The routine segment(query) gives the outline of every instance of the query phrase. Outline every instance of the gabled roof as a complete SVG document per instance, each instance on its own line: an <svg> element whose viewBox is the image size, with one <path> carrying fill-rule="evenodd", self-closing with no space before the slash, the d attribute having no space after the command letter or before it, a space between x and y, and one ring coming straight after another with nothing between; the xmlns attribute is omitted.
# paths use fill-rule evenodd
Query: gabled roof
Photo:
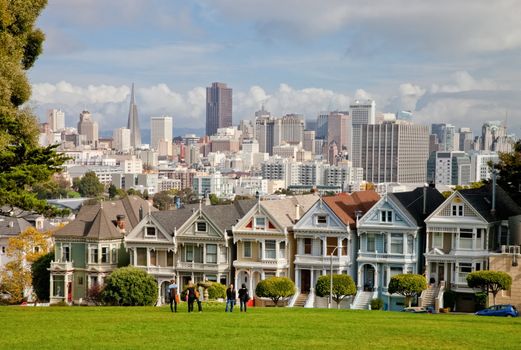
<svg viewBox="0 0 521 350"><path fill-rule="evenodd" d="M393 197L395 203L400 206L409 213L412 218L417 222L414 223L418 226L422 226L426 217L428 216L446 200L441 193L436 189L432 187L418 187L412 191L393 193L388 194L389 197ZM424 193L426 194L425 209L425 215L424 212Z"/></svg>
<svg viewBox="0 0 521 350"><path fill-rule="evenodd" d="M375 191L359 191L351 194L345 193L340 193L333 196L323 197L323 201L329 206L342 221L345 224L354 229L356 224L356 212L360 211L362 215L368 212L373 205L381 198Z"/></svg>
<svg viewBox="0 0 521 350"><path fill-rule="evenodd" d="M80 210L75 220L55 232L54 237L72 237L97 239L101 240L123 238L123 234L120 230L116 228L116 220L118 215L125 215L125 228L126 232L130 232L138 223L138 219L142 210L142 214L148 211L157 211L156 208L149 206L149 202L137 196L128 196L119 200L106 201L91 205L84 205Z"/></svg>
<svg viewBox="0 0 521 350"><path fill-rule="evenodd" d="M266 211L277 223L283 227L292 226L296 220L296 206L299 205L300 216L304 215L319 199L318 195L312 194L306 195L298 195L279 200L271 200L261 201L261 205Z"/></svg>
<svg viewBox="0 0 521 350"><path fill-rule="evenodd" d="M496 209L495 213L491 213L492 205L492 184L487 184L482 187L475 189L466 189L458 191L461 195L483 218L489 222L491 222L508 219L509 217L521 214L521 207L515 203L512 199L500 186L496 186Z"/></svg>
<svg viewBox="0 0 521 350"><path fill-rule="evenodd" d="M28 221L23 218L20 218L8 216L0 216L0 236L15 236L26 230L28 228L32 226Z"/></svg>

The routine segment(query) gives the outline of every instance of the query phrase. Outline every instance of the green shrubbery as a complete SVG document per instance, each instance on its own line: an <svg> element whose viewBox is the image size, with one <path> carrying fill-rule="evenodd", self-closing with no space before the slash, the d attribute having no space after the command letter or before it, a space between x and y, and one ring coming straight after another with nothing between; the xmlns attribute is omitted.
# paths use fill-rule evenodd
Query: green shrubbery
<svg viewBox="0 0 521 350"><path fill-rule="evenodd" d="M376 299L372 299L370 304L371 306L371 310L382 310L384 306L384 304L383 300L379 298L374 298Z"/></svg>
<svg viewBox="0 0 521 350"><path fill-rule="evenodd" d="M492 293L495 305L496 294L501 290L506 290L510 289L512 283L512 279L510 275L505 272L499 271L483 270L481 271L476 271L468 274L466 280L467 278L467 283L470 288L479 288L488 295L488 293Z"/></svg>
<svg viewBox="0 0 521 350"><path fill-rule="evenodd" d="M43 255L33 262L31 266L32 283L33 289L36 295L38 300L43 301L49 300L50 284L50 274L49 270L51 262L54 258L54 253L53 252Z"/></svg>
<svg viewBox="0 0 521 350"><path fill-rule="evenodd" d="M216 299L223 298L223 300L226 296L226 286L222 284L217 282L213 282L209 288L208 286L208 298L211 299Z"/></svg>
<svg viewBox="0 0 521 350"><path fill-rule="evenodd" d="M295 286L294 282L290 279L286 277L273 277L260 281L257 285L255 292L257 296L262 297L270 298L274 303L277 307L280 299L284 299L289 297L295 294Z"/></svg>
<svg viewBox="0 0 521 350"><path fill-rule="evenodd" d="M454 310L455 302L456 304L456 294L454 291L450 290L445 290L443 296L443 305L445 308L449 308L452 310Z"/></svg>
<svg viewBox="0 0 521 350"><path fill-rule="evenodd" d="M356 293L356 286L351 276L344 274L333 274L333 283L332 294L333 298L337 304L337 309L341 302L345 297L355 295ZM330 293L331 275L323 275L318 278L316 286L316 292L318 296L323 297L328 297Z"/></svg>
<svg viewBox="0 0 521 350"><path fill-rule="evenodd" d="M409 307L410 307L412 302L412 298L419 294L427 288L427 283L425 277L421 275L415 274L399 274L392 277L389 283L388 288L388 292L391 294L397 293L404 296Z"/></svg>
<svg viewBox="0 0 521 350"><path fill-rule="evenodd" d="M138 306L153 305L157 302L158 289L156 280L144 271L138 268L132 267L125 267L114 270L106 279L104 288L102 294L102 298L104 302L111 305L132 306Z"/></svg>

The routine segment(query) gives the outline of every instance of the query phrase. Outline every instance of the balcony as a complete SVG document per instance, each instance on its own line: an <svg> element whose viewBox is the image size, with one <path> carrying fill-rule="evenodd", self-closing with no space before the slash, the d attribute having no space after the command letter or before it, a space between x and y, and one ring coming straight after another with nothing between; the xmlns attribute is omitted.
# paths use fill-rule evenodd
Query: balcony
<svg viewBox="0 0 521 350"><path fill-rule="evenodd" d="M359 251L357 261L362 262L373 262L394 263L392 262L401 263L411 263L417 261L416 255L412 254L395 254L391 253L369 252L363 252Z"/></svg>
<svg viewBox="0 0 521 350"><path fill-rule="evenodd" d="M237 260L232 263L235 268L256 268L275 269L286 268L288 267L288 263L287 259L282 258L280 259L263 259L255 261L241 261Z"/></svg>
<svg viewBox="0 0 521 350"><path fill-rule="evenodd" d="M306 265L321 266L319 267L325 266L329 266L331 262L331 256L327 255L327 256L320 255L320 256L309 255L305 254L306 255L295 255L295 265ZM334 267L345 266L349 264L350 260L350 256L340 256L334 255L332 258L332 262Z"/></svg>
<svg viewBox="0 0 521 350"><path fill-rule="evenodd" d="M177 264L177 269L182 270L190 270L207 271L211 271L224 270L228 267L227 263L220 264L212 263L187 262L178 261Z"/></svg>
<svg viewBox="0 0 521 350"><path fill-rule="evenodd" d="M57 261L59 262L52 261L50 266L50 270L53 271L69 271L73 269L73 262L63 262Z"/></svg>

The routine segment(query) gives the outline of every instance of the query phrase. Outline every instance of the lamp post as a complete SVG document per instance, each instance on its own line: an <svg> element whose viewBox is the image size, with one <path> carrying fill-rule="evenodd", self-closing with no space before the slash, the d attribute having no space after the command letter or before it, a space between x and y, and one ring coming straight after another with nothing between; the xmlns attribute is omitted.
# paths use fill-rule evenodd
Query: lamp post
<svg viewBox="0 0 521 350"><path fill-rule="evenodd" d="M333 256L336 251L337 251L338 247L338 244L331 253L330 256L330 293L329 298L328 309L332 308L331 307L333 295L332 288L333 290Z"/></svg>

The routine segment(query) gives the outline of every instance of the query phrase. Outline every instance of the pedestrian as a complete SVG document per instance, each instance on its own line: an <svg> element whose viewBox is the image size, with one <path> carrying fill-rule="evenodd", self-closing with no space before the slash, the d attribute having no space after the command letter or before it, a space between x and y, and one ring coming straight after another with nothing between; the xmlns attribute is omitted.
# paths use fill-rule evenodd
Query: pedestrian
<svg viewBox="0 0 521 350"><path fill-rule="evenodd" d="M170 299L170 306L171 312L177 312L177 306L178 300L177 302L178 294L178 286L175 282L175 279L171 279L173 280L170 280L170 284L168 287Z"/></svg>
<svg viewBox="0 0 521 350"><path fill-rule="evenodd" d="M196 291L195 293L196 297L196 299L198 307L198 311L201 312L202 312L202 304L204 289L202 286L199 286Z"/></svg>
<svg viewBox="0 0 521 350"><path fill-rule="evenodd" d="M187 286L187 292L186 290L188 305L188 312L193 312L194 301L196 300L195 288L194 285L191 280L190 280Z"/></svg>
<svg viewBox="0 0 521 350"><path fill-rule="evenodd" d="M247 287L246 289L246 284L243 283L241 288L239 289L238 294L239 299L240 303L240 309L241 313L242 311L246 312L247 310L247 304L250 298L249 295Z"/></svg>
<svg viewBox="0 0 521 350"><path fill-rule="evenodd" d="M226 305L225 312L229 312L227 311L233 312L233 308L235 304L237 296L236 293L236 291L233 284L230 284L228 289L226 291L226 296L227 300L226 301Z"/></svg>

